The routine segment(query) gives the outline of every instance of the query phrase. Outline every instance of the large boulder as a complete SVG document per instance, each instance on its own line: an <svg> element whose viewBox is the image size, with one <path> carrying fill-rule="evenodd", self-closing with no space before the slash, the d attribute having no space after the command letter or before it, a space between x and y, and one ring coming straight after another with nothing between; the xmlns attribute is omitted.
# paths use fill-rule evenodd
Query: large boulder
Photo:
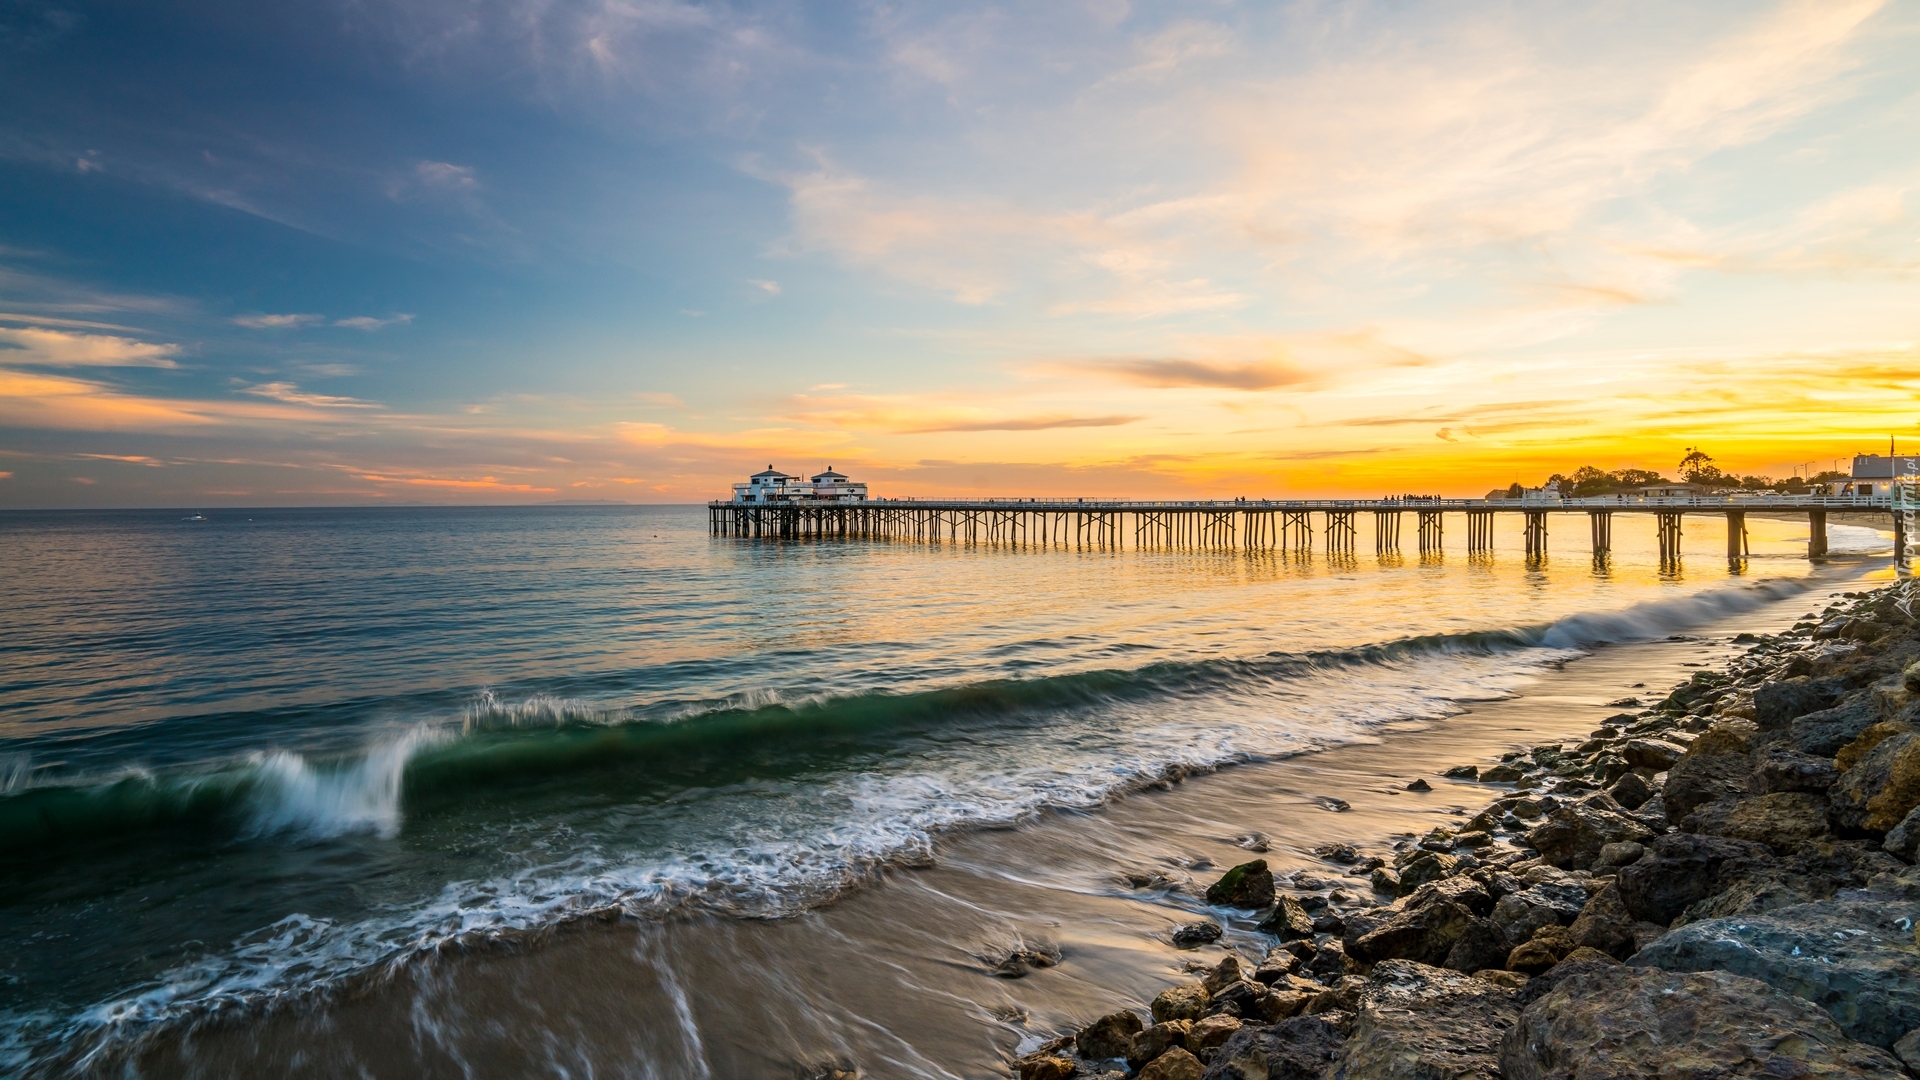
<svg viewBox="0 0 1920 1080"><path fill-rule="evenodd" d="M1455 1080L1499 1080L1498 1052L1503 1037L1519 1012L1513 991L1492 981L1403 960L1391 960L1377 965L1361 994L1352 1033L1333 1068L1325 1074L1328 1080L1414 1080L1420 1078Z"/></svg>
<svg viewBox="0 0 1920 1080"><path fill-rule="evenodd" d="M1202 1080L1203 1067L1199 1060L1183 1048L1173 1048L1142 1067L1135 1080Z"/></svg>
<svg viewBox="0 0 1920 1080"><path fill-rule="evenodd" d="M1897 721L1884 721L1870 726L1855 739L1836 753L1834 757L1835 768L1841 773L1854 767L1875 747L1884 740L1899 734L1915 732L1913 725Z"/></svg>
<svg viewBox="0 0 1920 1080"><path fill-rule="evenodd" d="M1205 1080L1322 1080L1332 1062L1339 1057L1352 1016L1344 1013L1323 1013L1291 1018L1269 1028L1241 1027L1218 1049L1205 1075Z"/></svg>
<svg viewBox="0 0 1920 1080"><path fill-rule="evenodd" d="M1462 904L1443 900L1399 911L1383 925L1359 938L1354 944L1352 956L1364 963L1377 963L1394 959L1411 960L1436 967L1443 964L1463 933L1477 920L1474 911Z"/></svg>
<svg viewBox="0 0 1920 1080"><path fill-rule="evenodd" d="M1138 1014L1128 1010L1110 1014L1080 1030L1075 1037L1076 1049L1081 1057L1091 1060L1097 1060L1126 1057L1136 1036L1144 1029Z"/></svg>
<svg viewBox="0 0 1920 1080"><path fill-rule="evenodd" d="M1783 853L1796 849L1807 841L1824 836L1828 833L1828 803L1824 796L1800 791L1789 791L1713 802L1699 807L1682 821L1680 826L1684 831L1754 841Z"/></svg>
<svg viewBox="0 0 1920 1080"><path fill-rule="evenodd" d="M1904 732L1881 741L1864 754L1856 765L1842 774L1829 791L1835 823L1844 828L1883 834L1895 827L1920 803L1920 734Z"/></svg>
<svg viewBox="0 0 1920 1080"><path fill-rule="evenodd" d="M1558 867L1585 869L1591 866L1607 844L1624 841L1644 841L1652 837L1652 830L1602 794L1579 802L1562 803L1549 813L1545 822L1528 832L1526 840L1545 859Z"/></svg>
<svg viewBox="0 0 1920 1080"><path fill-rule="evenodd" d="M1761 684L1753 692L1753 705L1756 721L1763 730L1784 727L1797 717L1827 708L1833 704L1842 688L1830 679L1813 679L1803 676Z"/></svg>
<svg viewBox="0 0 1920 1080"><path fill-rule="evenodd" d="M1489 919L1475 918L1463 929L1441 965L1449 969L1468 973L1502 968L1514 943L1500 926Z"/></svg>
<svg viewBox="0 0 1920 1080"><path fill-rule="evenodd" d="M1897 825L1887 833L1883 844L1884 850L1910 863L1920 861L1920 807L1912 811Z"/></svg>
<svg viewBox="0 0 1920 1080"><path fill-rule="evenodd" d="M1569 934L1576 946L1594 949L1619 959L1625 959L1637 951L1635 921L1621 898L1617 883L1610 883L1591 897L1569 928Z"/></svg>
<svg viewBox="0 0 1920 1080"><path fill-rule="evenodd" d="M1131 1068L1137 1070L1174 1047L1184 1047L1187 1034L1193 1026L1193 1022L1187 1019L1149 1025L1133 1037L1125 1055Z"/></svg>
<svg viewBox="0 0 1920 1080"><path fill-rule="evenodd" d="M1283 941L1304 939L1311 940L1315 935L1313 917L1298 900L1291 896L1281 896L1274 909L1257 925L1257 929L1277 936Z"/></svg>
<svg viewBox="0 0 1920 1080"><path fill-rule="evenodd" d="M1757 981L1719 971L1683 974L1623 966L1601 965L1567 979L1527 1008L1502 1040L1500 1063L1503 1080L1635 1080L1646 1077L1698 1080L1744 1077L1775 1078L1899 1080L1903 1072L1887 1052L1849 1040L1826 1013Z"/></svg>
<svg viewBox="0 0 1920 1080"><path fill-rule="evenodd" d="M1754 768L1752 756L1746 753L1701 753L1697 747L1670 769L1660 794L1667 818L1675 822L1683 820L1697 808L1711 802L1746 796L1749 791L1749 780Z"/></svg>
<svg viewBox="0 0 1920 1080"><path fill-rule="evenodd" d="M1838 899L1786 907L1762 914L1698 922L1669 932L1630 959L1633 965L1679 971L1723 970L1756 979L1826 1009L1849 1037L1884 1048L1920 1024L1920 946L1915 939L1915 924L1920 918L1920 901Z"/></svg>
<svg viewBox="0 0 1920 1080"><path fill-rule="evenodd" d="M1749 778L1749 790L1755 794L1790 792L1824 793L1839 775L1834 763L1826 758L1803 753L1787 747L1770 747L1755 756L1753 771Z"/></svg>
<svg viewBox="0 0 1920 1080"><path fill-rule="evenodd" d="M1757 842L1676 832L1654 839L1647 856L1621 870L1616 880L1622 901L1635 919L1666 925L1693 904L1721 890L1721 872L1729 862L1774 858L1769 849Z"/></svg>
<svg viewBox="0 0 1920 1080"><path fill-rule="evenodd" d="M1264 860L1255 860L1232 868L1206 890L1206 900L1211 905L1253 909L1264 908L1274 903L1275 891L1273 875Z"/></svg>
<svg viewBox="0 0 1920 1080"><path fill-rule="evenodd" d="M1831 757L1882 718L1873 704L1863 696L1831 708L1807 714L1794 720L1790 728L1790 740L1795 749L1811 755Z"/></svg>
<svg viewBox="0 0 1920 1080"><path fill-rule="evenodd" d="M1197 981L1178 984L1163 991L1152 1001L1150 1008L1152 1017L1157 1025L1179 1020L1197 1021L1205 1016L1210 997L1203 983Z"/></svg>

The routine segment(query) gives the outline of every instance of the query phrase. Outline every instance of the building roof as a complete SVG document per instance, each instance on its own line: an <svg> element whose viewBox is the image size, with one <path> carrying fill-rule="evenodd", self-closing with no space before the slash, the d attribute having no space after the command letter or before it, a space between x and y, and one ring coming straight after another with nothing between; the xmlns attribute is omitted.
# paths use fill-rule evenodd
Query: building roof
<svg viewBox="0 0 1920 1080"><path fill-rule="evenodd" d="M846 480L848 477L835 471L829 466L827 471L815 475L811 478L813 482L821 482L839 480Z"/></svg>
<svg viewBox="0 0 1920 1080"><path fill-rule="evenodd" d="M767 469L761 472L754 474L750 479L758 480L761 479L792 479L795 477L775 469L770 464Z"/></svg>

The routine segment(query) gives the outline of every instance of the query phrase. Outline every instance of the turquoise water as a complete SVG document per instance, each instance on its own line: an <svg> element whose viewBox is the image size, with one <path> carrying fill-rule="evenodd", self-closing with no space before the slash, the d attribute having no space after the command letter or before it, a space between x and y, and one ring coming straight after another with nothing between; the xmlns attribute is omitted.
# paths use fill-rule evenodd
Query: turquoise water
<svg viewBox="0 0 1920 1080"><path fill-rule="evenodd" d="M1089 807L1173 768L1212 767L1361 738L1380 725L1507 693L1536 671L1598 642L1660 636L1794 593L1808 574L1802 525L1752 521L1754 558L1729 568L1717 522L1694 524L1679 572L1654 567L1651 522L1616 521L1614 560L1596 567L1580 544L1529 565L1508 536L1489 558L1108 551L848 541L781 544L708 537L701 508L599 508L288 510L28 514L0 517L0 1066L30 1069L166 1022L327 986L461 938L515 934L610 910L649 919L684 906L760 918L820 904L880 863L934 859L943 832L1015 822L1053 807ZM1870 554L1886 545L1868 530L1836 529L1836 547Z"/></svg>

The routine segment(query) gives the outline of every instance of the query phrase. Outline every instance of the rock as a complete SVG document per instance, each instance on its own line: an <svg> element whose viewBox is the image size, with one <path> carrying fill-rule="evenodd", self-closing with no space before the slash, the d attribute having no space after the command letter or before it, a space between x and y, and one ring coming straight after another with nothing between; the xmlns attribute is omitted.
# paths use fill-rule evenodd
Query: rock
<svg viewBox="0 0 1920 1080"><path fill-rule="evenodd" d="M1209 995L1215 994L1224 987L1241 981L1247 977L1242 962L1237 955L1229 954L1203 976L1201 981L1203 986Z"/></svg>
<svg viewBox="0 0 1920 1080"><path fill-rule="evenodd" d="M1713 723L1688 746L1686 756L1708 756L1747 755L1757 748L1760 731L1758 724L1744 718L1723 718Z"/></svg>
<svg viewBox="0 0 1920 1080"><path fill-rule="evenodd" d="M1491 767L1481 772L1479 778L1482 782L1493 783L1511 783L1516 782L1524 777L1524 770L1511 764L1503 763Z"/></svg>
<svg viewBox="0 0 1920 1080"><path fill-rule="evenodd" d="M1424 779L1418 778L1406 785L1406 790L1417 792L1428 792L1432 790L1432 786Z"/></svg>
<svg viewBox="0 0 1920 1080"><path fill-rule="evenodd" d="M1901 677L1904 688L1911 693L1920 694L1920 661L1916 661L1907 666L1903 671Z"/></svg>
<svg viewBox="0 0 1920 1080"><path fill-rule="evenodd" d="M1210 1052L1224 1044L1243 1024L1239 1019L1231 1016L1215 1015L1194 1023L1186 1039L1185 1048L1194 1055L1204 1060L1210 1057Z"/></svg>
<svg viewBox="0 0 1920 1080"><path fill-rule="evenodd" d="M1675 974L1622 966L1601 965L1567 979L1527 1007L1503 1039L1498 1056L1503 1080L1622 1080L1645 1077L1676 1078L1865 1078L1896 1080L1899 1066L1884 1051L1850 1042L1826 1014L1756 981L1721 972Z"/></svg>
<svg viewBox="0 0 1920 1080"><path fill-rule="evenodd" d="M1179 1020L1196 1021L1205 1016L1210 997L1203 984L1196 981L1178 984L1163 991L1153 1000L1150 1007L1152 1018L1157 1025Z"/></svg>
<svg viewBox="0 0 1920 1080"><path fill-rule="evenodd" d="M1140 1069L1135 1080L1202 1080L1203 1068L1199 1060L1183 1048L1173 1048L1156 1058Z"/></svg>
<svg viewBox="0 0 1920 1080"><path fill-rule="evenodd" d="M1345 952L1343 943L1338 940L1331 940L1319 946L1313 957L1307 964L1307 970L1314 975L1324 977L1338 977L1347 973L1349 968L1349 960Z"/></svg>
<svg viewBox="0 0 1920 1080"><path fill-rule="evenodd" d="M1477 918L1470 921L1455 941L1441 966L1449 969L1466 973L1475 973L1486 969L1503 967L1513 944L1500 926L1489 919Z"/></svg>
<svg viewBox="0 0 1920 1080"><path fill-rule="evenodd" d="M1697 922L1671 931L1631 958L1632 965L1678 971L1723 970L1758 980L1826 1009L1849 1037L1884 1048L1920 1024L1920 944L1915 941L1915 921L1920 919L1920 901L1832 900L1784 907L1762 914Z"/></svg>
<svg viewBox="0 0 1920 1080"><path fill-rule="evenodd" d="M1728 861L1772 857L1769 848L1751 841L1678 832L1657 838L1649 846L1649 855L1620 871L1616 881L1622 901L1635 918L1667 926L1690 905L1721 890L1720 870Z"/></svg>
<svg viewBox="0 0 1920 1080"><path fill-rule="evenodd" d="M1456 848L1476 849L1493 845L1493 838L1489 832L1477 830L1468 830L1457 834L1452 841Z"/></svg>
<svg viewBox="0 0 1920 1080"><path fill-rule="evenodd" d="M1295 1017L1268 1029L1241 1027L1218 1049L1205 1075L1206 1080L1322 1080L1330 1063L1338 1057L1345 1039L1344 1028L1352 1017L1337 1013Z"/></svg>
<svg viewBox="0 0 1920 1080"><path fill-rule="evenodd" d="M1171 934L1171 940L1174 945L1184 948L1195 948L1219 940L1223 935L1223 930L1219 925L1211 922L1196 922L1177 927Z"/></svg>
<svg viewBox="0 0 1920 1080"><path fill-rule="evenodd" d="M1255 860L1231 868L1206 891L1207 902L1212 905L1251 909L1263 908L1274 902L1275 892L1273 876L1265 860Z"/></svg>
<svg viewBox="0 0 1920 1080"><path fill-rule="evenodd" d="M1699 806L1719 800L1742 797L1748 794L1748 782L1753 770L1751 756L1746 754L1694 754L1690 753L1670 770L1660 794L1666 816L1673 821L1682 820Z"/></svg>
<svg viewBox="0 0 1920 1080"><path fill-rule="evenodd" d="M1243 980L1223 986L1210 997L1206 1012L1209 1016L1223 1014L1238 1017L1258 1018L1262 1010L1264 1001L1272 993L1266 985L1247 980Z"/></svg>
<svg viewBox="0 0 1920 1080"><path fill-rule="evenodd" d="M1555 923L1562 925L1572 922L1589 902L1589 895L1583 884L1543 882L1532 886L1511 897L1534 908L1546 910L1553 915Z"/></svg>
<svg viewBox="0 0 1920 1080"><path fill-rule="evenodd" d="M1840 774L1832 761L1783 747L1767 748L1757 756L1748 784L1749 790L1755 794L1790 792L1824 793Z"/></svg>
<svg viewBox="0 0 1920 1080"><path fill-rule="evenodd" d="M1634 920L1621 897L1617 884L1608 884L1591 898L1569 927L1569 934L1576 947L1597 950L1617 959L1626 959L1637 951Z"/></svg>
<svg viewBox="0 0 1920 1080"><path fill-rule="evenodd" d="M1259 931L1276 935L1283 940L1312 938L1314 934L1313 918L1298 900L1291 896L1282 896L1273 910L1256 926Z"/></svg>
<svg viewBox="0 0 1920 1080"><path fill-rule="evenodd" d="M1668 742L1648 739L1631 739L1621 748L1620 754L1631 767L1650 769L1655 772L1664 772L1678 761L1684 752L1683 748Z"/></svg>
<svg viewBox="0 0 1920 1080"><path fill-rule="evenodd" d="M1302 962L1301 957L1283 948L1276 947L1269 950L1252 976L1253 980L1265 984L1270 985L1299 970Z"/></svg>
<svg viewBox="0 0 1920 1080"><path fill-rule="evenodd" d="M1910 863L1920 861L1920 808L1915 808L1901 822L1888 832L1883 845L1885 851Z"/></svg>
<svg viewBox="0 0 1920 1080"><path fill-rule="evenodd" d="M1458 860L1455 856L1427 851L1423 851L1399 870L1399 894L1408 895L1425 883L1451 875L1458 865Z"/></svg>
<svg viewBox="0 0 1920 1080"><path fill-rule="evenodd" d="M1340 1059L1325 1075L1340 1080L1391 1080L1422 1078L1454 1080L1499 1080L1498 1052L1504 1035L1518 1014L1513 991L1488 980L1401 960L1380 963L1360 994L1352 1033L1342 1047Z"/></svg>
<svg viewBox="0 0 1920 1080"><path fill-rule="evenodd" d="M1920 1028L1897 1040L1892 1049L1894 1054L1914 1076L1920 1077Z"/></svg>
<svg viewBox="0 0 1920 1080"><path fill-rule="evenodd" d="M1852 768L1880 743L1895 735L1914 732L1913 725L1898 721L1882 721L1867 728L1859 736L1836 753L1834 759L1834 767L1841 773Z"/></svg>
<svg viewBox="0 0 1920 1080"><path fill-rule="evenodd" d="M1142 1032L1143 1024L1137 1015L1129 1010L1110 1014L1080 1030L1075 1037L1076 1050L1083 1059L1096 1060L1125 1057L1136 1036Z"/></svg>
<svg viewBox="0 0 1920 1080"><path fill-rule="evenodd" d="M1381 866L1373 869L1369 876L1369 884L1373 890L1390 894L1397 895L1402 884L1401 878L1398 872L1391 867Z"/></svg>
<svg viewBox="0 0 1920 1080"><path fill-rule="evenodd" d="M1844 828L1883 834L1895 827L1920 803L1920 734L1902 732L1882 740L1865 753L1856 764L1841 775L1829 792L1835 822Z"/></svg>
<svg viewBox="0 0 1920 1080"><path fill-rule="evenodd" d="M1295 990L1273 990L1257 1002L1256 1012L1259 1018L1269 1023L1277 1022L1297 1015L1304 1011L1318 993Z"/></svg>
<svg viewBox="0 0 1920 1080"><path fill-rule="evenodd" d="M1443 900L1403 910L1391 916L1385 925L1357 939L1353 955L1364 963L1377 963L1391 959L1413 960L1431 966L1441 966L1464 932L1476 919L1474 912L1464 905Z"/></svg>
<svg viewBox="0 0 1920 1080"><path fill-rule="evenodd" d="M1604 845L1595 866L1610 868L1631 864L1644 856L1646 849L1643 844L1632 841L1624 841Z"/></svg>
<svg viewBox="0 0 1920 1080"><path fill-rule="evenodd" d="M1448 778L1474 780L1479 778L1479 768L1475 765L1461 765L1446 770L1441 774Z"/></svg>
<svg viewBox="0 0 1920 1080"><path fill-rule="evenodd" d="M1077 1066L1071 1059L1047 1053L1036 1053L1020 1058L1017 1063L1019 1080L1071 1080L1076 1074Z"/></svg>
<svg viewBox="0 0 1920 1080"><path fill-rule="evenodd" d="M1487 968L1474 972L1474 977L1479 978L1508 989L1518 990L1528 985L1531 980L1524 973L1508 971L1501 968Z"/></svg>
<svg viewBox="0 0 1920 1080"><path fill-rule="evenodd" d="M1762 729L1784 727L1797 717L1827 708L1833 704L1838 688L1827 680L1814 680L1803 676L1765 683L1755 689L1753 696L1753 705L1757 722Z"/></svg>
<svg viewBox="0 0 1920 1080"><path fill-rule="evenodd" d="M1556 925L1541 928L1532 939L1517 946L1510 952L1505 964L1506 970L1522 972L1531 976L1545 973L1566 958L1576 947L1569 930Z"/></svg>
<svg viewBox="0 0 1920 1080"><path fill-rule="evenodd" d="M1173 1048L1185 1046L1187 1034L1194 1024L1188 1020L1179 1020L1147 1026L1133 1037L1125 1055L1131 1068L1137 1070Z"/></svg>
<svg viewBox="0 0 1920 1080"><path fill-rule="evenodd" d="M1317 857L1327 861L1339 864L1351 864L1359 860L1359 852L1352 844L1333 842L1316 845L1311 852Z"/></svg>
<svg viewBox="0 0 1920 1080"><path fill-rule="evenodd" d="M1878 712L1867 698L1862 697L1831 708L1808 714L1792 721L1790 739L1796 750L1812 755L1830 758L1880 720Z"/></svg>
<svg viewBox="0 0 1920 1080"><path fill-rule="evenodd" d="M1643 841L1652 837L1652 831L1639 821L1602 803L1604 796L1577 802L1562 803L1549 813L1545 822L1529 832L1525 840L1548 862L1563 868L1592 866L1605 844L1623 841Z"/></svg>
<svg viewBox="0 0 1920 1080"><path fill-rule="evenodd" d="M1648 780L1636 773L1628 772L1619 777L1607 790L1610 797L1627 810L1637 810L1654 795L1655 790Z"/></svg>
<svg viewBox="0 0 1920 1080"><path fill-rule="evenodd" d="M1806 792L1777 792L1765 795L1717 801L1698 808L1681 823L1681 828L1688 832L1727 837L1763 843L1781 853L1791 851L1807 841L1827 835L1828 829L1828 808L1826 798Z"/></svg>
<svg viewBox="0 0 1920 1080"><path fill-rule="evenodd" d="M1528 903L1517 894L1502 897L1495 907L1490 919L1503 931L1510 942L1523 942L1530 939L1543 926L1558 925L1559 918L1555 909L1546 907L1537 908Z"/></svg>

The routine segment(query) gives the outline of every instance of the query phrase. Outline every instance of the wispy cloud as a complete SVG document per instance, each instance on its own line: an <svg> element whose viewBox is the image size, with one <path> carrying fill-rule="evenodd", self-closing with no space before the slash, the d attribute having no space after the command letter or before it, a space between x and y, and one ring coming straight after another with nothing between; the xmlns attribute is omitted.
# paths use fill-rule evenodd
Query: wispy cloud
<svg viewBox="0 0 1920 1080"><path fill-rule="evenodd" d="M1089 374L1143 386L1160 388L1197 387L1249 390L1264 390L1297 385L1313 378L1311 374L1291 365L1279 363L1230 364L1177 359L1140 359L1085 363L1074 367Z"/></svg>
<svg viewBox="0 0 1920 1080"><path fill-rule="evenodd" d="M376 331L389 326L410 324L416 317L412 314L397 314L382 318L367 316L356 316L334 320L333 326L366 331Z"/></svg>
<svg viewBox="0 0 1920 1080"><path fill-rule="evenodd" d="M899 429L905 434L918 434L945 432L1029 431L1039 431L1057 429L1114 427L1138 422L1146 417L1125 415L1080 417L1065 415L990 418L975 420L956 420L931 423L925 426Z"/></svg>
<svg viewBox="0 0 1920 1080"><path fill-rule="evenodd" d="M247 328L272 330L291 329L320 324L326 321L324 316L316 314L290 313L286 314L263 314L236 316L231 321L235 324Z"/></svg>
<svg viewBox="0 0 1920 1080"><path fill-rule="evenodd" d="M242 393L288 403L323 408L372 409L384 409L381 404L353 398L319 394L304 391L292 382L279 381L242 387Z"/></svg>
<svg viewBox="0 0 1920 1080"><path fill-rule="evenodd" d="M58 367L129 367L176 368L179 345L151 343L114 335L78 333L35 327L18 328L0 327L0 363Z"/></svg>

